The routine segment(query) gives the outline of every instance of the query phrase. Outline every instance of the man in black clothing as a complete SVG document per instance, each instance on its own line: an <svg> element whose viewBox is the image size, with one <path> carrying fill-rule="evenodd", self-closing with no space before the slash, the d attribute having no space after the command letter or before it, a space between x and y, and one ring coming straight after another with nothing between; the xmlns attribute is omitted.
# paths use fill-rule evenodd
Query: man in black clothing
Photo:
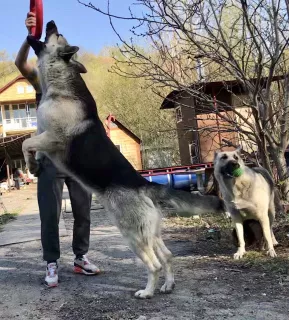
<svg viewBox="0 0 289 320"><path fill-rule="evenodd" d="M97 274L101 271L87 259L86 254L89 248L90 222L91 194L76 181L58 171L50 160L42 154L39 161L38 180L38 203L40 212L41 224L41 237L43 252L43 258L47 263L45 282L47 286L54 287L58 285L58 268L57 261L60 257L59 234L59 227L58 227L61 210L63 186L66 184L68 188L74 217L73 240L72 245L75 256L74 265L74 272L89 275L93 275ZM39 82L37 69L32 65L27 62L30 47L26 39L18 53L15 63L21 73L32 85L36 92L36 100L37 108L41 100L41 87ZM31 27L37 25L34 13L28 13L25 24L29 32ZM57 28L54 22L52 21L47 24L46 31L46 35L49 34L49 28Z"/></svg>

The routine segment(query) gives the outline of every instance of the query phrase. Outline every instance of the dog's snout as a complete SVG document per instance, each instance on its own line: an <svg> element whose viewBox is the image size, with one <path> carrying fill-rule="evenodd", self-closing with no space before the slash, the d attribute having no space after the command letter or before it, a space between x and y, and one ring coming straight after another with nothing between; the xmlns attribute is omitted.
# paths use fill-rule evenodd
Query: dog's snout
<svg viewBox="0 0 289 320"><path fill-rule="evenodd" d="M237 162L239 161L233 160L231 161L230 162L230 163L233 169L234 168L235 169L240 167L240 164Z"/></svg>
<svg viewBox="0 0 289 320"><path fill-rule="evenodd" d="M57 32L57 27L54 21L52 20L48 22L46 26L46 33L52 33L50 34L54 33L57 33L58 31Z"/></svg>
<svg viewBox="0 0 289 320"><path fill-rule="evenodd" d="M46 26L46 32L45 43L47 43L48 42L51 35L58 34L58 30L56 25L54 21L52 20L48 22Z"/></svg>
<svg viewBox="0 0 289 320"><path fill-rule="evenodd" d="M52 20L47 23L47 28L50 28L48 29L55 27L56 25L54 21Z"/></svg>

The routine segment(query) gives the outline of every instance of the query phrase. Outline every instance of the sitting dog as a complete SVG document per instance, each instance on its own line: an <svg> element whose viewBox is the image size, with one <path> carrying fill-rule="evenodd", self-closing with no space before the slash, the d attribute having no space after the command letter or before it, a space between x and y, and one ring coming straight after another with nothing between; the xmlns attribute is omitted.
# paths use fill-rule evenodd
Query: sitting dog
<svg viewBox="0 0 289 320"><path fill-rule="evenodd" d="M215 153L214 166L214 174L219 185L221 193L224 199L226 208L230 214L235 228L238 241L238 249L234 256L235 260L243 257L245 253L244 229L243 224L245 220L257 220L260 224L262 228L264 238L268 249L267 254L272 257L276 256L274 247L277 243L273 233L272 226L275 216L274 193L274 183L269 173L263 167L250 168L245 165L241 157L240 149L233 151ZM250 224L246 223L246 228L250 228Z"/></svg>
<svg viewBox="0 0 289 320"><path fill-rule="evenodd" d="M80 74L85 72L85 67L71 57L80 49L74 46L70 46L62 35L52 33L45 44L28 35L27 39L38 57L38 67L43 95L37 112L38 130L37 135L24 141L22 148L28 168L33 172L37 172L38 166L34 154L42 152L53 161L60 170L72 176L97 195L113 218L122 235L126 238L132 250L144 263L148 271L148 280L146 288L137 292L135 296L139 298L149 298L153 296L158 279L159 271L163 267L165 274L165 282L160 291L167 294L174 289L174 276L171 265L171 253L164 244L161 235L161 217L159 202L171 203L179 212L190 212L196 215L209 212L216 213L223 213L223 202L218 197L193 195L187 192L176 191L156 184L150 183L140 175L120 152L108 137L98 116L95 102Z"/></svg>

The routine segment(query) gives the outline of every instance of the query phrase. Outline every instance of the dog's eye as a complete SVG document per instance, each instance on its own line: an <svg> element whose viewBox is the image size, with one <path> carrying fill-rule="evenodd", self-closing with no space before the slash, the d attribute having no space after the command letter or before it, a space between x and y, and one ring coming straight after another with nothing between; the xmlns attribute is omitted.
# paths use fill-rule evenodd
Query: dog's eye
<svg viewBox="0 0 289 320"><path fill-rule="evenodd" d="M221 158L222 160L226 160L228 157L225 153Z"/></svg>
<svg viewBox="0 0 289 320"><path fill-rule="evenodd" d="M237 160L239 159L238 156L234 155L234 159Z"/></svg>

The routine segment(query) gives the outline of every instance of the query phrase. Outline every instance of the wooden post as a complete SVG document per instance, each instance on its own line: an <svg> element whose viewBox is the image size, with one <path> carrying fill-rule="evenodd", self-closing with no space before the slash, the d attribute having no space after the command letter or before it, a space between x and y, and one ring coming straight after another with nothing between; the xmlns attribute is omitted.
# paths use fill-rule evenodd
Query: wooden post
<svg viewBox="0 0 289 320"><path fill-rule="evenodd" d="M8 155L5 144L4 146L5 156L6 166L7 178L8 190L10 193L11 189L10 176L10 171L8 157Z"/></svg>
<svg viewBox="0 0 289 320"><path fill-rule="evenodd" d="M218 133L219 143L220 149L222 152L222 143L220 131L219 121L219 117L216 111L216 120L216 121ZM213 92L214 106L215 110L217 110L217 105L216 96L214 92L214 89Z"/></svg>
<svg viewBox="0 0 289 320"><path fill-rule="evenodd" d="M7 163L6 167L7 173L8 180L7 178L8 187L9 193L11 190L10 175L10 170L8 162Z"/></svg>

